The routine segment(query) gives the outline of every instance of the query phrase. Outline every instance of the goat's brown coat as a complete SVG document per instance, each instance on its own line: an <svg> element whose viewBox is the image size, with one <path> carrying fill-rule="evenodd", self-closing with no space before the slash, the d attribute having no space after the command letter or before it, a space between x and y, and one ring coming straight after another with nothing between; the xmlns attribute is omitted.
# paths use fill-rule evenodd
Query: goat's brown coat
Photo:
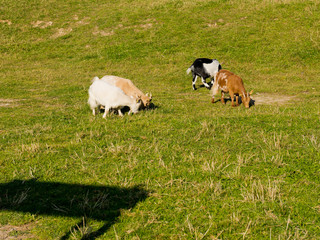
<svg viewBox="0 0 320 240"><path fill-rule="evenodd" d="M146 95L139 89L133 84L131 80L115 76L105 76L101 79L121 89L126 95L131 96L135 98L141 98L143 105L145 108L149 107L149 106L152 99L151 95L150 97Z"/></svg>
<svg viewBox="0 0 320 240"><path fill-rule="evenodd" d="M247 93L244 87L243 81L240 77L229 71L224 69L222 69L216 74L215 81L212 88L213 94L211 102L214 103L214 98L215 94L217 94L219 89L221 89L221 102L225 104L224 97L224 93L229 93L232 102L232 106L239 106L238 99L239 94L243 103L246 108L249 108L250 99L250 95L252 92L251 93ZM234 96L236 96L236 103L234 103Z"/></svg>

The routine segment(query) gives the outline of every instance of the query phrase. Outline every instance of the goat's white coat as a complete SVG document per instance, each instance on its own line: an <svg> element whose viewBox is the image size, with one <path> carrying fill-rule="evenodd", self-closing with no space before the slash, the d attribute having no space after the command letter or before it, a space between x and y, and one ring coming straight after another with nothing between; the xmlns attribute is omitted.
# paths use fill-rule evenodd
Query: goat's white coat
<svg viewBox="0 0 320 240"><path fill-rule="evenodd" d="M107 76L103 76L100 80L105 82L114 86L116 86L117 78L120 78L115 76L109 75L105 75Z"/></svg>
<svg viewBox="0 0 320 240"><path fill-rule="evenodd" d="M212 62L213 63L208 64L204 63L203 65L206 71L210 76L212 78L214 78L215 74L218 73L219 69L219 65L220 65L219 61L214 59Z"/></svg>
<svg viewBox="0 0 320 240"><path fill-rule="evenodd" d="M139 108L141 104L141 99L138 100L132 97L126 95L121 89L101 80L97 77L94 78L88 92L89 94L88 104L89 104L94 116L95 114L95 109L101 105L105 107L105 112L102 117L105 118L110 109L117 109L120 115L122 116L121 109L126 106L130 107L129 115L132 112L137 113Z"/></svg>

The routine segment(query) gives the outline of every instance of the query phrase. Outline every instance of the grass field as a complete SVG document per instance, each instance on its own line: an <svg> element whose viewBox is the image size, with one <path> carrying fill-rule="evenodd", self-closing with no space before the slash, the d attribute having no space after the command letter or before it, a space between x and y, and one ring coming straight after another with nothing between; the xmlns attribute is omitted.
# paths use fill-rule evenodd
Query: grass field
<svg viewBox="0 0 320 240"><path fill-rule="evenodd" d="M318 0L158 0L124 0L96 1L84 0L50 1L30 0L18 1L0 0L0 239L295 239L320 239L320 83L320 6ZM102 114L93 117L87 103L88 89L94 76L101 77L105 75L115 75L131 79L142 91L152 93L154 108L134 115L121 117L113 114L102 120ZM192 91L191 75L186 75L186 70L197 57L216 58L227 69L242 77L247 90L254 90L255 105L246 110L242 105L233 109L228 101L226 105L210 102L210 92L197 82L198 90Z"/></svg>

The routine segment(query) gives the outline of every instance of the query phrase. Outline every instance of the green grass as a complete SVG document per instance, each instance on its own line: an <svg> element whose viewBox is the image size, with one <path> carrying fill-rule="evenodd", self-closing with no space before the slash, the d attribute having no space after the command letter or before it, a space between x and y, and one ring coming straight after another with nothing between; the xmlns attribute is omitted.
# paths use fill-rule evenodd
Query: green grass
<svg viewBox="0 0 320 240"><path fill-rule="evenodd" d="M103 1L12 1L0 0L0 220L0 233L36 239L79 239L89 236L95 239L320 239L320 171L319 84L320 66L319 5L317 1L297 0L218 0ZM219 103L211 104L209 91L203 87L193 92L191 85L191 75L186 75L186 70L197 57L217 58L223 66L242 77L247 90L254 90L253 99L263 93L279 100L284 96L291 96L291 100L281 104L264 102L246 110L242 105L236 108ZM131 79L143 92L152 92L155 108L122 118L115 114L103 120L101 114L93 117L87 104L87 91L93 76L115 75ZM54 182L66 187L60 195L48 195L45 187L40 188L40 201L30 205L30 201L36 197L32 184L20 191L8 184L18 180L29 182L33 180L48 187ZM93 188L98 195L100 188L115 189L113 194L86 197L86 191ZM140 191L132 192L133 196L123 198L123 192L138 186L148 194L147 198L139 197ZM27 230L17 228L9 233L1 229L7 226L28 226ZM123 205L109 204L113 198L124 201ZM105 221L92 218L96 214L105 214ZM80 205L73 204L73 198L78 200ZM81 185L82 192L73 189Z"/></svg>

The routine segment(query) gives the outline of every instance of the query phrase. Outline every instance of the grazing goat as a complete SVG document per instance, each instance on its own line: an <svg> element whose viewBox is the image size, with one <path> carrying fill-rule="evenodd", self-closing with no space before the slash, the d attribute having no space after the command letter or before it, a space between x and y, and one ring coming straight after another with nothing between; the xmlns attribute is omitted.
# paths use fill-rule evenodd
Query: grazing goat
<svg viewBox="0 0 320 240"><path fill-rule="evenodd" d="M122 78L120 77L108 75L105 76L101 78L101 80L106 82L121 89L124 93L135 98L141 97L142 103L143 103L142 107L144 108L148 108L150 105L152 99L152 95L148 96L148 92L146 95L133 84L131 80Z"/></svg>
<svg viewBox="0 0 320 240"><path fill-rule="evenodd" d="M250 100L251 100L250 95L253 91L249 93L245 90L243 82L241 78L233 73L227 70L220 70L216 75L215 80L212 91L213 93L211 102L214 103L214 98L217 93L218 93L218 89L221 89L221 102L225 104L224 97L224 93L229 93L229 94L231 98L233 108L234 107L239 105L238 100L238 96L240 95L241 96L241 100L246 108L249 108ZM236 102L234 105L234 94L236 97Z"/></svg>
<svg viewBox="0 0 320 240"><path fill-rule="evenodd" d="M130 107L130 110L128 114L132 113L137 113L142 103L139 95L136 99L127 95L119 88L99 79L98 77L94 77L94 78L88 92L89 94L88 104L92 110L93 115L95 115L95 108L102 106L106 107L103 116L104 119L111 108L118 110L119 115L123 116L121 109L126 106Z"/></svg>
<svg viewBox="0 0 320 240"><path fill-rule="evenodd" d="M206 79L210 77L211 79L211 86L213 85L214 81L214 77L217 72L221 69L221 66L218 60L214 59L201 58L197 58L193 63L187 70L188 75L191 71L193 76L192 83L193 90L196 90L195 84L198 76L202 79L203 85L209 89L210 89L210 85L206 83Z"/></svg>

